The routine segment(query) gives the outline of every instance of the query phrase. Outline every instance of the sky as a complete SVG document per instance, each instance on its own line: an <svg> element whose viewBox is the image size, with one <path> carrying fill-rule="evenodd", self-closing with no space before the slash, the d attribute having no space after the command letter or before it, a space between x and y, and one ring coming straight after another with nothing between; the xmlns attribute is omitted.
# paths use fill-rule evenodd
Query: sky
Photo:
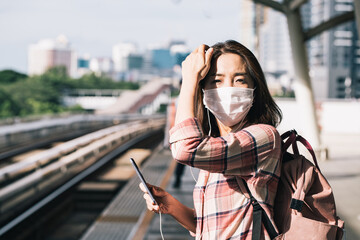
<svg viewBox="0 0 360 240"><path fill-rule="evenodd" d="M151 45L164 45L171 40L184 40L192 50L202 43L211 45L217 42L232 39L238 40L240 31L239 26L240 0L96 0L15 0L7 1L0 1L0 70L11 69L27 73L27 57L28 45L36 43L43 38L55 38L62 33L67 37L73 49L79 54L88 54L93 57L111 57L112 46L119 42L129 41L137 43L141 50Z"/></svg>

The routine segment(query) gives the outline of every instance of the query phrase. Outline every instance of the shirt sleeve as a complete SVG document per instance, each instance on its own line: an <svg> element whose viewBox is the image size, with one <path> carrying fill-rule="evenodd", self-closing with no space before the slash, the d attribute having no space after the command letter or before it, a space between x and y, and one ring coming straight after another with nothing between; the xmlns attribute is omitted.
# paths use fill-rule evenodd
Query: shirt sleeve
<svg viewBox="0 0 360 240"><path fill-rule="evenodd" d="M230 133L223 137L211 137L204 135L196 118L189 118L174 126L170 131L170 141L172 154L175 160L181 163L212 172L250 177L256 175L259 171L268 172L271 174L275 173L278 168L278 163L280 159L281 145L280 137L276 129L270 125L262 124L253 125L234 133Z"/></svg>

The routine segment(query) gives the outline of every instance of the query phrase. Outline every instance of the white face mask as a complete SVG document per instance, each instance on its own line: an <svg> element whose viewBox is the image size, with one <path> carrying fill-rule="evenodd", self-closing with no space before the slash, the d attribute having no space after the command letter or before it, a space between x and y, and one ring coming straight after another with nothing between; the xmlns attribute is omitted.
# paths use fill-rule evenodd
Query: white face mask
<svg viewBox="0 0 360 240"><path fill-rule="evenodd" d="M253 95L254 89L234 87L224 87L222 88L218 88L206 90L204 91L204 95L203 102L206 108L220 121L226 126L232 126L240 122L244 119L251 107L253 102Z"/></svg>

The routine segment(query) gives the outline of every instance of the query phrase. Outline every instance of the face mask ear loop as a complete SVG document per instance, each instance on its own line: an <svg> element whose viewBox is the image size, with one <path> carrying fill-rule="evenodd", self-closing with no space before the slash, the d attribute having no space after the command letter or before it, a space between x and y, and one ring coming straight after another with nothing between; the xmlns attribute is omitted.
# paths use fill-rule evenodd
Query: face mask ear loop
<svg viewBox="0 0 360 240"><path fill-rule="evenodd" d="M209 131L208 136L211 136L211 125L209 111L207 108L207 113L209 126L210 130Z"/></svg>

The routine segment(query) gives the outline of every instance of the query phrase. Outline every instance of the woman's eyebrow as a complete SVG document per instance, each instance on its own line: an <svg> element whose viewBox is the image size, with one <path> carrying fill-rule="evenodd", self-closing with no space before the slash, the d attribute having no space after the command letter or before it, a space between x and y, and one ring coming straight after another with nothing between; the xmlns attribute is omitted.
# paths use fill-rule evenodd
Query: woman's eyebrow
<svg viewBox="0 0 360 240"><path fill-rule="evenodd" d="M210 74L210 76L224 76L224 74L218 73L214 73Z"/></svg>
<svg viewBox="0 0 360 240"><path fill-rule="evenodd" d="M235 76L244 76L248 74L245 72L238 72L240 73L235 73ZM210 76L224 76L224 74L220 73L214 73L210 74Z"/></svg>
<svg viewBox="0 0 360 240"><path fill-rule="evenodd" d="M236 73L235 76L243 76L248 74L245 72L238 72L240 73Z"/></svg>

